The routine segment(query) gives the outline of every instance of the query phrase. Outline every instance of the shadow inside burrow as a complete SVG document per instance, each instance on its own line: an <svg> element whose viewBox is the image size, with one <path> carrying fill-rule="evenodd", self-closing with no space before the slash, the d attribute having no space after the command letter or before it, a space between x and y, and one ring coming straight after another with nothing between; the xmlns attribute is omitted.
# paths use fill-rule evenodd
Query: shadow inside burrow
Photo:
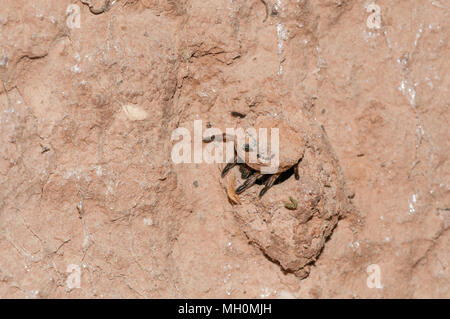
<svg viewBox="0 0 450 319"><path fill-rule="evenodd" d="M295 166L299 164L301 160L299 162L287 170L281 173L277 178L274 183L272 187L273 187L282 183L286 181L291 178L295 173L295 169L294 171ZM245 181L246 180L252 175L256 173L256 172L257 171L250 167L245 163L238 163L235 165L239 166L240 175L241 179ZM259 185L265 185L266 181L274 174L263 174L262 176L258 177L258 178L254 183L254 184ZM238 187L236 190L237 191Z"/></svg>

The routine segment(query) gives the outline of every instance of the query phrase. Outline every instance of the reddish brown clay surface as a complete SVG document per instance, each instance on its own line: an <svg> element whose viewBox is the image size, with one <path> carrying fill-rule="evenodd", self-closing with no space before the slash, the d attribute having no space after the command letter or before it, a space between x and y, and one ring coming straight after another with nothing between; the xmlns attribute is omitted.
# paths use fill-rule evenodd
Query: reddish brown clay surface
<svg viewBox="0 0 450 319"><path fill-rule="evenodd" d="M269 16L261 0L117 0L108 11L93 15L88 5L76 0L0 1L0 298L170 298L174 297L275 298L449 298L450 204L449 166L450 8L447 1L267 0ZM236 186L240 181L237 167L221 180L221 164L175 164L171 158L173 130L181 126L193 131L194 119L221 129L246 125L268 115L291 122L304 121L307 145L300 167L300 181L291 178L273 188L259 201L257 185L240 195L241 205L231 205L227 198L228 177L236 176ZM284 206L291 196L298 201L298 210L288 210ZM94 10L103 6L104 0L91 0ZM247 115L243 118L230 116L232 111Z"/></svg>

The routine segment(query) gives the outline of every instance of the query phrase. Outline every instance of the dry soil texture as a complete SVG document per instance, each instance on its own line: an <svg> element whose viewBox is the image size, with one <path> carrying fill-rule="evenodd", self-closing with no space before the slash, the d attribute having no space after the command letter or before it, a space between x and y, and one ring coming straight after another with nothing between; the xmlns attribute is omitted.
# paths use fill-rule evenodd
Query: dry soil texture
<svg viewBox="0 0 450 319"><path fill-rule="evenodd" d="M156 297L293 298L449 298L450 206L449 172L450 3L444 0L391 1L321 0L266 0L267 7L259 0L117 0L102 14L91 13L104 5L102 0L82 1L70 0L0 1L0 298L152 298ZM173 129L182 126L192 131L194 119L217 128L235 127L263 116L295 120L298 113L305 113L314 127L321 128L323 145L313 144L298 183L292 178L270 190L259 203L256 185L242 196L242 205L232 206L227 198L226 181L220 178L221 164L175 164L171 159ZM330 212L333 223L310 228L284 221L296 214L282 205L294 196L305 214L316 205L324 205L309 218L317 221L318 211ZM278 239L289 241L290 257L315 247L308 265L309 276L294 274L281 250L269 250ZM324 196L318 203L310 195L316 191ZM231 110L247 115L242 119L231 116ZM324 185L330 172L331 186ZM304 259L293 268L304 267ZM314 172L326 172L318 179Z"/></svg>

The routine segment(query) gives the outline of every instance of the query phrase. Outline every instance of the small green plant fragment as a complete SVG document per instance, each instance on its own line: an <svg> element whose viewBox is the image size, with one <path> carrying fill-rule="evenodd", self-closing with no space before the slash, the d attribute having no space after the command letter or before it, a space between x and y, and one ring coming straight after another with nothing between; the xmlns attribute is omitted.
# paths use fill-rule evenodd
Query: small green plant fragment
<svg viewBox="0 0 450 319"><path fill-rule="evenodd" d="M291 202L292 203L286 203L284 204L285 208L289 209L290 210L296 210L298 205L298 203L291 195L289 198Z"/></svg>

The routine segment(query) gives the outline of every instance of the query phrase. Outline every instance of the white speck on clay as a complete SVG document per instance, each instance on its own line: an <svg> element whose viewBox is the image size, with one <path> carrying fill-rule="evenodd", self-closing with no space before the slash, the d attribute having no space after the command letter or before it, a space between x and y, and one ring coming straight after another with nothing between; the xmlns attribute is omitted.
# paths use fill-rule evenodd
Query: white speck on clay
<svg viewBox="0 0 450 319"><path fill-rule="evenodd" d="M81 70L79 66L78 65L77 63L76 65L75 65L71 67L71 71L75 73L81 73Z"/></svg>
<svg viewBox="0 0 450 319"><path fill-rule="evenodd" d="M417 195L415 194L414 193L409 201L409 214L413 215L416 211L416 209L414 205L416 204L417 200Z"/></svg>
<svg viewBox="0 0 450 319"><path fill-rule="evenodd" d="M148 226L152 226L153 225L153 221L152 218L144 218L143 221L144 225Z"/></svg>

